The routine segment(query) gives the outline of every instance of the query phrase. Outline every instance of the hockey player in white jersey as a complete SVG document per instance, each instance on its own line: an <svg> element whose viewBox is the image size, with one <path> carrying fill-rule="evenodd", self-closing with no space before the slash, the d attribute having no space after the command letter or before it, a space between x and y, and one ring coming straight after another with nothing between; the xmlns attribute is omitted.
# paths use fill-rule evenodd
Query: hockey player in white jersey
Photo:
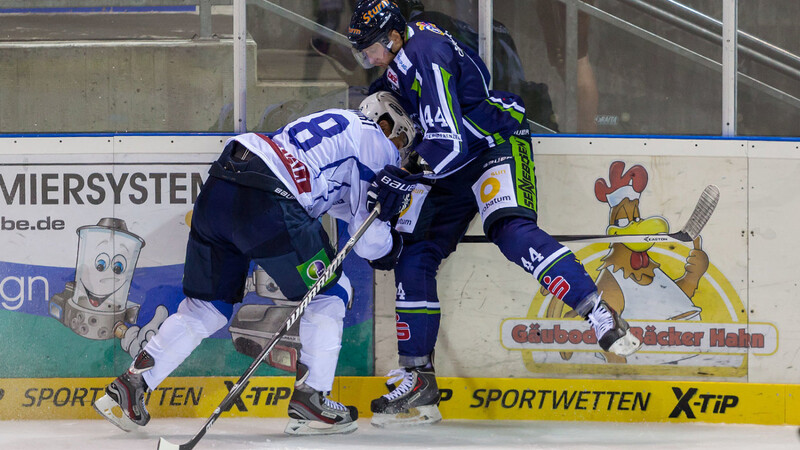
<svg viewBox="0 0 800 450"><path fill-rule="evenodd" d="M377 201L382 206L378 218L354 246L355 252L376 267L393 266L402 248L402 240L386 221L399 212L410 193L401 186L381 186L378 197L378 186L394 178L384 166L395 167L400 163L398 149L408 146L414 140L414 125L391 96L375 94L363 101L361 111L330 109L295 120L272 134L247 133L228 140L219 159L214 163L194 207L184 269L183 288L185 296L176 313L168 317L125 373L106 387L106 394L93 405L101 415L127 432L147 424L150 418L143 396L154 389L189 356L200 343L229 322L234 304L242 301L250 261L255 261L272 277L289 300L300 301L336 253L318 219L325 213L347 222L351 235L366 219ZM344 314L353 292L347 278L340 270L311 301L300 320L299 331L302 346L294 390L288 409L290 420L285 430L288 434L327 434L352 432L356 429L357 409L329 399L341 344Z"/></svg>

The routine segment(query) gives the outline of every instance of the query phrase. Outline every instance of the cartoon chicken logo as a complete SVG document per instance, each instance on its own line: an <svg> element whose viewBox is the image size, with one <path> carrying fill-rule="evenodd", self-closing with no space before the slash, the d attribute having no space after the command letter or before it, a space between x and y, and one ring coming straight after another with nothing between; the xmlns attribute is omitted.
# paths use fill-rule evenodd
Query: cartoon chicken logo
<svg viewBox="0 0 800 450"><path fill-rule="evenodd" d="M600 268L600 274L596 282L606 301L627 319L672 320L700 320L701 309L694 304L691 299L709 265L708 255L701 249L701 237L696 237L686 260L684 275L674 280L664 273L659 263L652 259L648 251L654 246L653 242L633 243L613 243ZM610 167L609 182L599 178L595 183L595 197L602 202L607 202L610 208L607 235L650 235L669 232L669 223L661 216L641 217L640 198L648 182L647 171L638 164L623 173L625 162L615 161Z"/></svg>
<svg viewBox="0 0 800 450"><path fill-rule="evenodd" d="M599 273L596 282L603 299L614 308L627 320L700 320L701 309L692 300L702 278L709 266L709 258L701 247L701 239L698 235L684 263L684 274L675 280L661 270L661 264L652 258L650 254L655 242L611 243L598 269ZM608 182L600 177L595 183L595 197L601 202L609 204L609 223L606 229L607 235L652 235L670 233L669 221L660 216L641 217L640 200L648 182L648 172L640 165L635 165L625 171L625 162L615 161L610 165ZM647 359L649 363L660 364L674 362L675 358L685 359L687 355L668 355L651 354L633 356L638 359ZM561 317L565 305L560 301L552 301L548 308L547 317ZM605 352L602 356L608 363L625 363L626 358ZM572 352L560 352L562 359L572 359ZM574 311L567 311L563 317L575 317Z"/></svg>
<svg viewBox="0 0 800 450"><path fill-rule="evenodd" d="M754 322L747 315L747 310L735 287L717 265L712 264L703 246L700 233L716 207L719 197L719 187L708 185L682 229L671 233L669 221L659 215L643 216L647 204L648 172L642 165L634 165L627 169L623 161L612 161L608 169L608 177L593 178L595 200L610 208L604 236L565 236L566 240L590 242L574 250L575 254L595 281L602 298L618 311L630 324L632 333L642 340L643 349L627 358L599 351L594 334L582 320L556 296L542 287L534 296L524 317L511 317L503 320L500 327L501 344L509 351L520 353L525 370L532 373L572 373L576 370L586 373L658 375L693 375L731 377L747 376L749 358L773 355L778 345L778 332L774 324ZM683 192L686 186L676 186L665 194Z"/></svg>

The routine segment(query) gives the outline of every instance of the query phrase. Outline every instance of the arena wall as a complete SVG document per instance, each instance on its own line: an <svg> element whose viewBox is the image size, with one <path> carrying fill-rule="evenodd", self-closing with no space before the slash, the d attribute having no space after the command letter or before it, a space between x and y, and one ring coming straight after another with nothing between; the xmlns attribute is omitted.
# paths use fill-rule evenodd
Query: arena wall
<svg viewBox="0 0 800 450"><path fill-rule="evenodd" d="M437 373L442 379L444 417L456 418L660 421L680 420L800 424L800 412L795 410L800 309L793 306L798 276L792 250L800 247L800 238L793 233L800 185L800 142L793 140L535 136L534 147L541 228L555 235L606 234L611 206L595 194L596 183L614 184L613 166L646 174L648 182L639 194L640 217L665 219L671 233L680 229L691 214L703 188L712 183L720 188L720 202L697 242L682 244L656 243L645 252L676 285L687 270L707 264L692 296L649 294L624 299L623 315L641 334L646 346L626 361L596 351L583 321L575 320L520 267L505 260L490 242L463 243L442 265L438 278L443 320L436 352ZM131 351L157 323L181 298L180 275L193 198L227 135L94 135L72 136L5 136L0 139L0 249L0 334L5 344L0 351L0 418L91 417L91 397L129 364ZM350 256L346 268L360 293L347 321L337 387L342 400L352 399L366 414L369 399L384 393L382 374L397 366L392 274L373 273L359 259ZM205 417L250 361L231 346L227 328L204 343L168 383L150 396L158 415ZM113 226L120 236L140 245L128 258L136 272L115 280L114 313L108 329L100 331L108 311L87 307L74 297L75 282L90 261L86 242ZM283 416L288 399L281 388L292 385L288 373L265 367L232 413ZM585 244L568 244L596 278L609 244ZM467 234L480 241L481 229L478 218ZM254 279L250 300L263 301ZM693 312L675 320L674 310Z"/></svg>

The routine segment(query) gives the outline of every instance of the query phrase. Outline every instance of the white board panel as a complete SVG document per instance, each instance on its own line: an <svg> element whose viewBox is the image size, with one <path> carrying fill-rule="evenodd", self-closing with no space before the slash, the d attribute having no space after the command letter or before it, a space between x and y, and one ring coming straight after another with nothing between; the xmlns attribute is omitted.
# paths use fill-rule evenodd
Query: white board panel
<svg viewBox="0 0 800 450"><path fill-rule="evenodd" d="M647 250L651 259L659 263L672 292L683 288L689 255L700 251L709 262L691 295L658 295L635 289L636 295L625 297L623 314L647 342L641 353L623 360L581 347L562 346L571 356L550 350L559 343L532 350L521 344L509 349L510 336L502 334L509 324L525 323L542 329L567 326L553 316L560 309L551 297L538 292L538 284L520 267L507 261L491 243L465 243L443 263L437 278L443 317L436 352L437 372L447 376L486 376L509 377L552 376L622 376L634 378L713 378L719 380L746 380L757 376L761 381L784 382L784 376L771 374L767 368L784 349L782 323L767 313L754 320L747 316L753 301L747 274L753 253L749 246L750 164L747 154L785 155L796 142L773 146L739 140L676 139L546 138L536 136L534 143L539 205L539 225L553 235L604 234L609 223L610 204L599 200L593 188L598 180L609 182L611 165L620 160L626 172L635 166L646 173L648 182L638 198L641 218L661 217L669 224L669 232L678 231L690 216L702 190L708 184L716 184L722 193L720 203L697 243L673 246L657 245ZM377 283L376 366L378 372L397 365L393 332L392 287ZM581 259L592 277L597 277L602 259L610 252L608 245L571 243L567 246ZM695 311L680 321L671 317L674 310ZM480 219L474 221L467 235L481 235ZM575 321L573 329L587 328L583 321Z"/></svg>

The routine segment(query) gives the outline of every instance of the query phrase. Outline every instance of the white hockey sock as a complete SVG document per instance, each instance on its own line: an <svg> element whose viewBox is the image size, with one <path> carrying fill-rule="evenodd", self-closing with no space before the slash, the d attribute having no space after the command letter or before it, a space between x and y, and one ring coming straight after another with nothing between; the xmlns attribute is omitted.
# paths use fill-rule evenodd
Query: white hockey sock
<svg viewBox="0 0 800 450"><path fill-rule="evenodd" d="M228 322L227 318L209 302L186 297L179 306L177 313L169 316L160 327L157 333L147 344L144 349L152 356L155 362L154 366L151 370L144 372L143 376L149 388L153 390L189 356L202 341L224 326Z"/></svg>
<svg viewBox="0 0 800 450"><path fill-rule="evenodd" d="M326 295L322 294L312 299L300 320L299 333L302 346L300 361L309 368L309 376L305 384L318 391L327 392L332 389L341 343L343 328L343 319L345 315L345 304L348 300L335 295ZM343 275L339 281L340 286L345 287L348 297L353 294L348 280Z"/></svg>

